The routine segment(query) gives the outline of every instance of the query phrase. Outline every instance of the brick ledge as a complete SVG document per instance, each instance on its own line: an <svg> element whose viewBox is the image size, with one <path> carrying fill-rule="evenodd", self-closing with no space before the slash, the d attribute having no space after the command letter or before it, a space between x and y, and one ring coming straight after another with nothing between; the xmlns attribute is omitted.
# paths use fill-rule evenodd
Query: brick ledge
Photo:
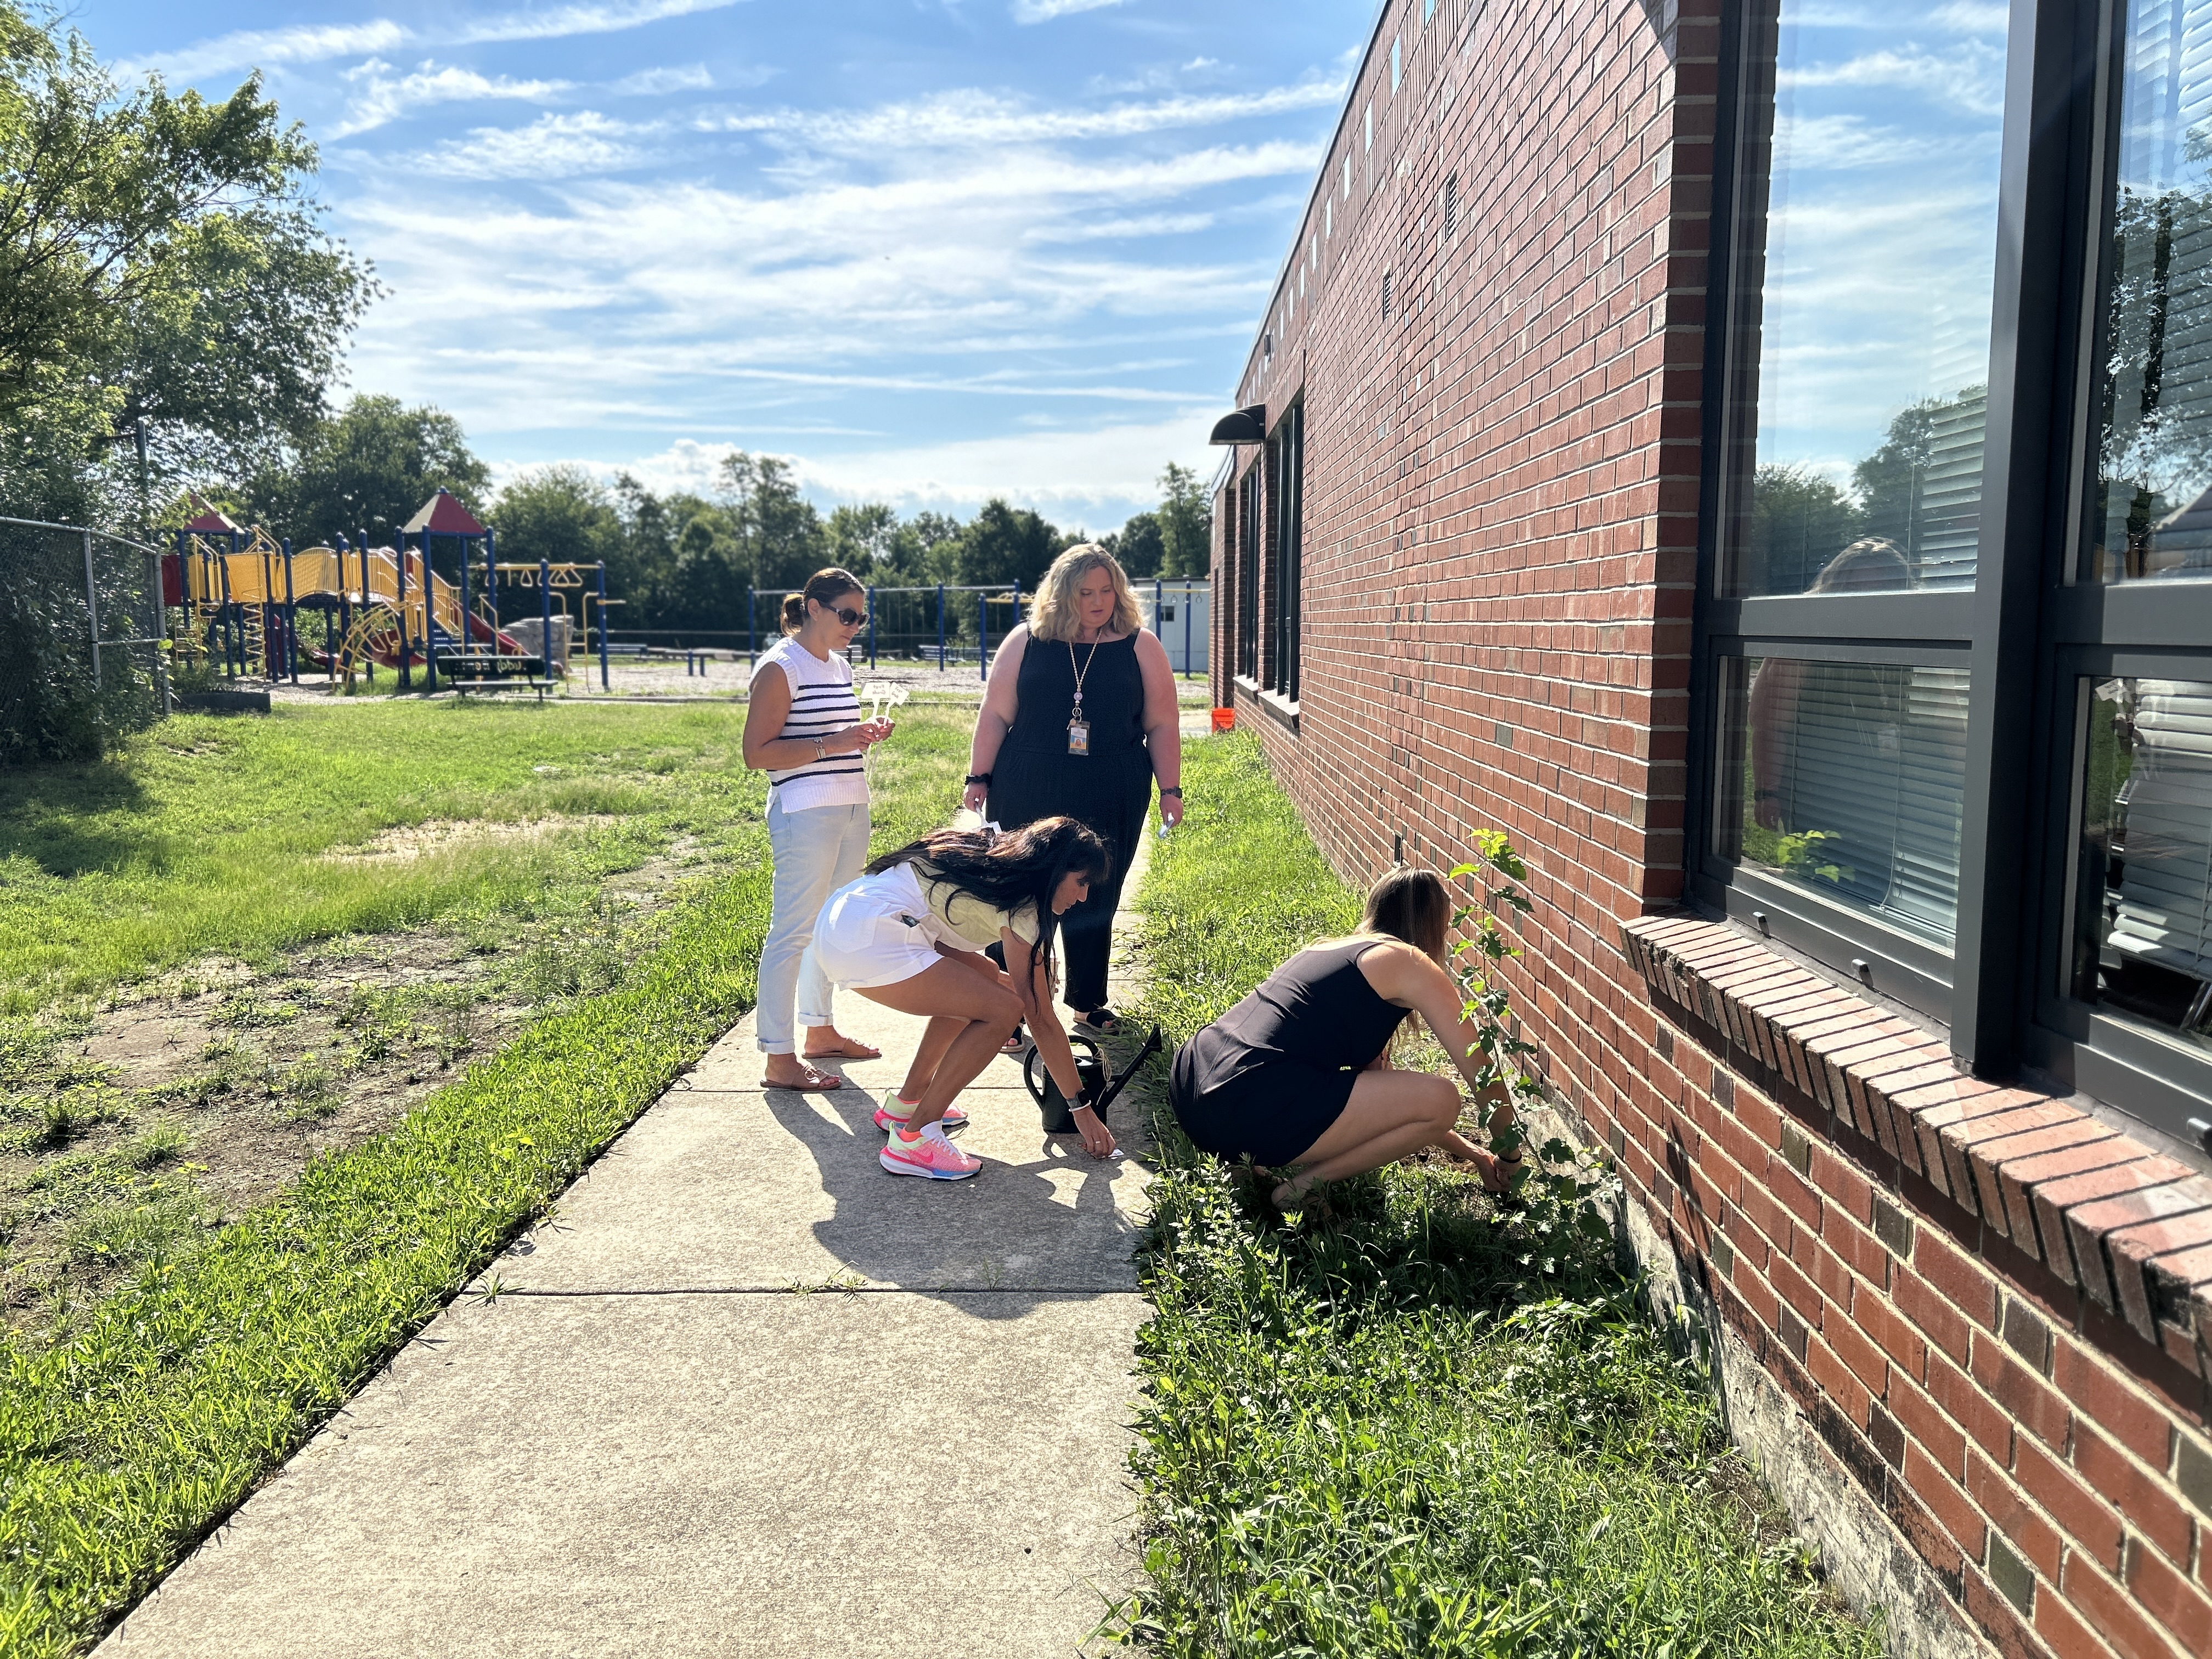
<svg viewBox="0 0 2212 1659"><path fill-rule="evenodd" d="M1816 1103L2088 1297L2196 1375L2212 1380L2212 1179L2153 1151L2079 1109L2041 1093L1985 1082L1960 1072L1946 1043L1729 928L1694 917L1662 915L1628 920L1620 928L1625 955L1657 994L1702 1018Z"/></svg>

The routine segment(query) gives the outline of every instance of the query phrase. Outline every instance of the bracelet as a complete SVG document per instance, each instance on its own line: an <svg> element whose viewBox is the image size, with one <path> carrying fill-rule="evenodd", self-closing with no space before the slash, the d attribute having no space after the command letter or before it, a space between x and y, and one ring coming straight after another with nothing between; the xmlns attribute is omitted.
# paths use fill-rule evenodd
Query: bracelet
<svg viewBox="0 0 2212 1659"><path fill-rule="evenodd" d="M810 739L816 750L816 758L817 763L827 758L826 739L817 736Z"/></svg>
<svg viewBox="0 0 2212 1659"><path fill-rule="evenodd" d="M1180 786L1163 787L1158 792L1162 797L1172 796L1181 799L1183 794L1183 789Z"/></svg>
<svg viewBox="0 0 2212 1659"><path fill-rule="evenodd" d="M988 772L969 774L963 781L963 786L971 786L981 785L988 787L993 783L994 774Z"/></svg>

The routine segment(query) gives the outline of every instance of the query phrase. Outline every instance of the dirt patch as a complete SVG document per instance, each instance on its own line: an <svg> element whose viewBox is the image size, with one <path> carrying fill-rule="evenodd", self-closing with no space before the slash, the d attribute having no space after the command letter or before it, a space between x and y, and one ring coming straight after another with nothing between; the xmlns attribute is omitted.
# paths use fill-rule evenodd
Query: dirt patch
<svg viewBox="0 0 2212 1659"><path fill-rule="evenodd" d="M362 846L331 850L321 856L324 862L356 865L409 860L434 853L492 844L544 840L565 831L602 827L619 821L611 815L598 814L503 822L438 820L388 829ZM539 771L556 775L559 769L540 768Z"/></svg>
<svg viewBox="0 0 2212 1659"><path fill-rule="evenodd" d="M9 1325L28 1334L58 1326L147 1260L193 1248L212 1228L274 1198L319 1154L353 1146L384 1131L472 1061L497 1053L542 1009L616 988L674 887L706 870L701 847L688 837L555 915L483 919L404 933L328 940L268 964L206 958L119 994L105 1006L0 1025L0 1308ZM549 832L591 822L568 818L494 828ZM453 845L458 835L417 844Z"/></svg>

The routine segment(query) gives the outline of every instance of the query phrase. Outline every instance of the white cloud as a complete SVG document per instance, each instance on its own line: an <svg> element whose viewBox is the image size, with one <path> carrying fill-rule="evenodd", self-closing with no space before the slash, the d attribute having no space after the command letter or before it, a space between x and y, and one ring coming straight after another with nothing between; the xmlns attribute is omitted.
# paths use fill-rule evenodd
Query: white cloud
<svg viewBox="0 0 2212 1659"><path fill-rule="evenodd" d="M796 479L814 496L834 501L885 501L910 511L925 507L972 511L994 495L1048 514L1120 512L1158 499L1158 478L1165 461L1176 460L1207 473L1216 458L1205 441L1218 409L1194 402L1158 421L1024 432L937 443L842 450L806 445L793 453L760 440L780 435L772 428L745 426L723 440L679 439L658 453L621 462L574 462L605 479L626 471L654 491L711 493L720 462L732 448L769 449L791 460ZM495 468L503 476L523 469L511 463Z"/></svg>
<svg viewBox="0 0 2212 1659"><path fill-rule="evenodd" d="M1802 170L1851 170L1893 166L1956 154L1960 145L1954 137L1869 125L1856 114L1826 116L1778 115L1774 133L1775 154L1786 158L1792 175Z"/></svg>
<svg viewBox="0 0 2212 1659"><path fill-rule="evenodd" d="M613 83L612 90L618 94L654 96L713 88L715 83L712 72L702 63L684 66L658 67L635 72Z"/></svg>
<svg viewBox="0 0 2212 1659"><path fill-rule="evenodd" d="M2002 115L2005 52L2002 43L1969 39L1941 56L1913 46L1867 53L1837 64L1786 70L1778 74L1778 86L1784 88L1844 87L1863 89L1890 88L1917 93L1960 112L1988 118Z"/></svg>
<svg viewBox="0 0 2212 1659"><path fill-rule="evenodd" d="M348 74L348 78L361 82L361 88L348 100L345 117L331 129L332 138L343 138L367 131L432 104L465 100L491 99L543 102L568 89L566 81L514 80L505 76L489 77L472 70L453 66L440 67L426 58L412 73L393 77L391 65L373 58Z"/></svg>
<svg viewBox="0 0 2212 1659"><path fill-rule="evenodd" d="M576 3L538 10L520 11L473 23L463 23L443 37L458 44L552 39L623 31L670 18L726 9L738 0L612 0L612 3Z"/></svg>
<svg viewBox="0 0 2212 1659"><path fill-rule="evenodd" d="M189 82L222 71L269 64L319 61L392 50L410 39L409 31L388 19L356 24L308 25L270 31L241 31L197 44L164 57L118 64L117 72L126 78L156 70L174 81Z"/></svg>
<svg viewBox="0 0 2212 1659"><path fill-rule="evenodd" d="M803 111L788 108L735 113L702 123L723 131L781 135L838 155L872 156L915 147L957 148L1132 137L1164 131L1245 120L1310 108L1334 107L1343 97L1341 82L1310 81L1254 94L1176 97L1091 109L1039 106L1031 102L972 89L860 111Z"/></svg>
<svg viewBox="0 0 2212 1659"><path fill-rule="evenodd" d="M1124 0L1014 0L1012 15L1018 24L1029 25L1050 21L1060 16L1101 9L1122 3Z"/></svg>
<svg viewBox="0 0 2212 1659"><path fill-rule="evenodd" d="M663 158L635 141L656 129L619 122L592 111L546 115L521 129L481 128L405 160L401 165L422 173L447 177L483 179L513 179L549 181L580 176L599 176L629 170Z"/></svg>
<svg viewBox="0 0 2212 1659"><path fill-rule="evenodd" d="M351 24L307 25L276 30L234 32L162 56L118 65L125 76L158 70L174 81L189 82L224 71L279 64L314 62L395 50L408 45L470 44L547 39L623 31L665 19L728 8L739 0L609 0L604 3L576 3L538 10L522 10L419 32L386 18Z"/></svg>

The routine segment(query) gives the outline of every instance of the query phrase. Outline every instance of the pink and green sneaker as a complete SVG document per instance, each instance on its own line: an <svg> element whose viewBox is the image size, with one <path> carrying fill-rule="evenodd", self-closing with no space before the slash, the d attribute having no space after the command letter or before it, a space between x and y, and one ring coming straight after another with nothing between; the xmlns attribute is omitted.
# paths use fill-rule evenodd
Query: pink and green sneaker
<svg viewBox="0 0 2212 1659"><path fill-rule="evenodd" d="M938 1180L958 1180L974 1176L982 1168L982 1161L953 1146L939 1124L931 1123L916 1134L909 1135L902 1125L894 1124L879 1158L883 1169L896 1175L915 1176Z"/></svg>

